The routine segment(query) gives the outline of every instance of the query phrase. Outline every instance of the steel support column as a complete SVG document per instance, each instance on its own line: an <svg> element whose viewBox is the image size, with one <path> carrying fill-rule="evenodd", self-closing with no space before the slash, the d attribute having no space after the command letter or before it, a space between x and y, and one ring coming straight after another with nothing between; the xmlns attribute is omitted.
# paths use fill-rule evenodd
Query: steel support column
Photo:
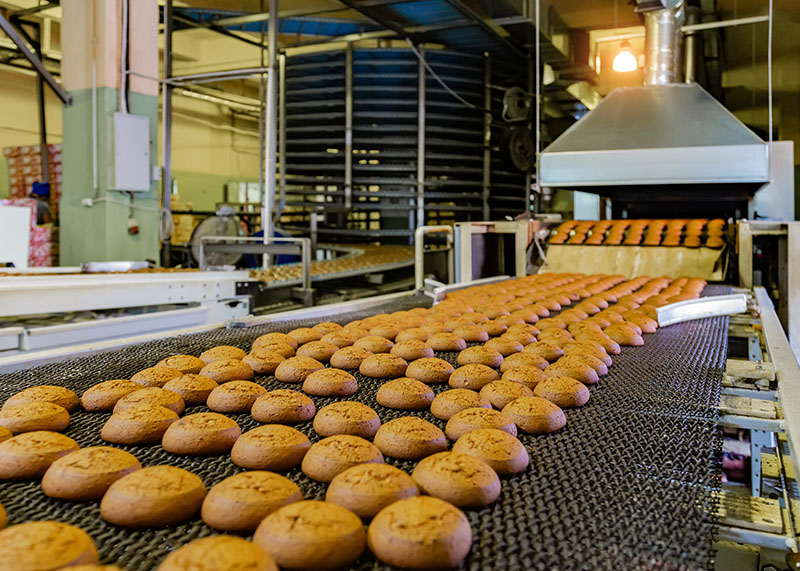
<svg viewBox="0 0 800 571"><path fill-rule="evenodd" d="M492 102L491 83L491 56L487 53L485 57L484 86L484 131L483 174L483 188L482 195L483 201L482 220L490 220L490 209L489 205L491 178L491 129L492 121L491 106Z"/></svg>
<svg viewBox="0 0 800 571"><path fill-rule="evenodd" d="M426 110L426 72L424 63L425 53L424 45L418 47L420 58L418 62L418 134L417 157L416 209L417 213L416 227L420 227L425 225L425 200L424 196L425 184L425 150L426 146L425 142Z"/></svg>
<svg viewBox="0 0 800 571"><path fill-rule="evenodd" d="M172 176L171 169L172 99L173 86L165 81L162 85L162 206L169 214L171 207ZM163 65L163 78L172 78L172 43L173 21L173 0L165 0L163 11L164 32ZM168 268L171 264L171 236L162 237L161 250L161 265Z"/></svg>
<svg viewBox="0 0 800 571"><path fill-rule="evenodd" d="M352 43L348 43L346 50L345 83L345 166L344 180L345 209L349 211L352 207L352 196L353 186L352 181L353 159L353 48Z"/></svg>
<svg viewBox="0 0 800 571"><path fill-rule="evenodd" d="M281 53L278 60L279 70L279 166L279 197L276 215L275 219L276 223L280 223L280 217L285 209L286 197L286 114L287 110L286 99L286 55Z"/></svg>
<svg viewBox="0 0 800 571"><path fill-rule="evenodd" d="M262 226L264 243L268 243L274 233L273 222L273 216L275 208L276 184L277 138L277 91L278 71L276 66L278 51L278 18L270 18L268 24L268 58L267 65L268 69L266 94L265 129L265 176L266 192L263 198L261 213ZM278 15L278 0L269 0L269 13ZM271 260L269 254L263 254L263 267L269 267Z"/></svg>

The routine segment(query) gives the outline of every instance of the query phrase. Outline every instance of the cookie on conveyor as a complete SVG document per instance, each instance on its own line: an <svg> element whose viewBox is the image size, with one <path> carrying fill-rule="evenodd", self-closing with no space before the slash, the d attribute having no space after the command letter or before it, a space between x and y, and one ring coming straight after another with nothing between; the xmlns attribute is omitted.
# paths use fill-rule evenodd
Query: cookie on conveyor
<svg viewBox="0 0 800 571"><path fill-rule="evenodd" d="M309 420L314 417L316 410L313 401L307 396L300 392L288 389L278 389L264 394L257 398L252 407L251 414L255 420L266 423L277 424L295 424Z"/></svg>
<svg viewBox="0 0 800 571"><path fill-rule="evenodd" d="M374 335L370 335L359 338L352 346L363 349L375 354L382 353L388 353L394 345L392 341L384 337Z"/></svg>
<svg viewBox="0 0 800 571"><path fill-rule="evenodd" d="M379 429L381 422L377 412L363 403L352 401L343 401L330 404L321 408L314 417L313 426L317 433L324 437L340 434L349 434L366 438L371 438Z"/></svg>
<svg viewBox="0 0 800 571"><path fill-rule="evenodd" d="M206 365L218 360L241 359L246 355L245 351L237 347L226 345L216 346L201 353L199 357Z"/></svg>
<svg viewBox="0 0 800 571"><path fill-rule="evenodd" d="M8 522L7 515L6 511L2 504L0 504L0 530L4 529L7 525Z"/></svg>
<svg viewBox="0 0 800 571"><path fill-rule="evenodd" d="M0 426L0 442L10 439L13 435L10 430L4 427Z"/></svg>
<svg viewBox="0 0 800 571"><path fill-rule="evenodd" d="M490 505L499 497L501 490L500 480L496 472L488 465L475 457L457 452L441 452L422 459L413 470L411 477L425 494L436 497L461 508L480 508Z"/></svg>
<svg viewBox="0 0 800 571"><path fill-rule="evenodd" d="M482 343L488 341L490 336L486 330L480 326L473 324L461 325L453 329L452 333L462 338L468 343L475 343L479 342Z"/></svg>
<svg viewBox="0 0 800 571"><path fill-rule="evenodd" d="M608 374L608 368L603 359L599 358L587 353L577 352L572 352L567 354L554 363L556 365L583 364L588 365L596 371L597 375L601 377Z"/></svg>
<svg viewBox="0 0 800 571"><path fill-rule="evenodd" d="M265 350L258 352L251 352L241 360L252 369L254 373L262 375L270 375L274 373L278 365L287 358L277 351Z"/></svg>
<svg viewBox="0 0 800 571"><path fill-rule="evenodd" d="M254 356L260 356L267 353L277 353L285 358L289 358L295 355L296 343L292 344L281 342L275 342L277 343L264 344L257 347L254 345L249 355ZM247 358L247 356L242 358L244 362Z"/></svg>
<svg viewBox="0 0 800 571"><path fill-rule="evenodd" d="M490 408L482 408L477 407L465 409L453 415L448 421L445 428L445 433L450 440L456 441L465 434L473 430L485 428L489 428L498 429L508 433L513 436L517 436L517 428L512 419L501 412Z"/></svg>
<svg viewBox="0 0 800 571"><path fill-rule="evenodd" d="M508 369L502 374L501 380L506 380L521 384L532 389L540 383L544 381L548 376L543 370L536 366L521 366Z"/></svg>
<svg viewBox="0 0 800 571"><path fill-rule="evenodd" d="M70 453L79 449L78 444L70 438L59 433L46 431L33 431L15 436L0 443L0 479L9 480L22 480L35 479L42 476L54 461Z"/></svg>
<svg viewBox="0 0 800 571"><path fill-rule="evenodd" d="M442 331L442 332L432 334L426 342L430 346L436 351L459 351L466 348L466 341L459 336L451 332Z"/></svg>
<svg viewBox="0 0 800 571"><path fill-rule="evenodd" d="M535 367L544 370L550 363L544 358L537 354L521 352L509 356L505 358L500 368L500 372L502 373L509 369L517 367Z"/></svg>
<svg viewBox="0 0 800 571"><path fill-rule="evenodd" d="M450 376L448 382L451 387L475 390L479 390L487 384L500 378L498 372L494 369L485 365L479 364L471 364L456 368Z"/></svg>
<svg viewBox="0 0 800 571"><path fill-rule="evenodd" d="M329 361L331 357L339 348L337 345L324 341L320 340L318 341L314 341L301 345L296 351L296 356L303 357L308 357L324 363Z"/></svg>
<svg viewBox="0 0 800 571"><path fill-rule="evenodd" d="M303 391L309 395L336 397L354 395L358 390L358 385L357 381L353 375L344 370L335 368L325 368L313 372L307 376L303 384Z"/></svg>
<svg viewBox="0 0 800 571"><path fill-rule="evenodd" d="M320 322L311 328L320 332L324 335L333 332L338 331L343 329L343 325L333 322L328 321L324 322Z"/></svg>
<svg viewBox="0 0 800 571"><path fill-rule="evenodd" d="M589 355L601 360L607 367L611 367L614 362L602 345L598 343L584 339L580 341L577 340L564 346L565 357L571 354L582 354Z"/></svg>
<svg viewBox="0 0 800 571"><path fill-rule="evenodd" d="M70 415L64 407L53 403L36 401L7 406L0 410L0 426L4 427L14 434L33 431L61 431L66 429L70 421Z"/></svg>
<svg viewBox="0 0 800 571"><path fill-rule="evenodd" d="M376 401L383 406L394 409L405 410L423 410L428 408L434 399L435 395L432 389L427 385L417 380L406 377L403 377L383 383L376 393Z"/></svg>
<svg viewBox="0 0 800 571"><path fill-rule="evenodd" d="M480 364L497 369L502 365L503 360L503 356L500 352L481 346L475 346L464 349L460 352L457 358L458 365Z"/></svg>
<svg viewBox="0 0 800 571"><path fill-rule="evenodd" d="M499 380L488 384L481 389L480 395L488 400L495 409L502 410L503 407L516 398L534 396L534 391L530 388L520 383L508 380Z"/></svg>
<svg viewBox="0 0 800 571"><path fill-rule="evenodd" d="M188 415L171 424L162 437L162 446L165 451L175 454L196 455L208 455L224 453L229 451L241 435L241 429L234 420L224 415L212 412Z"/></svg>
<svg viewBox="0 0 800 571"><path fill-rule="evenodd" d="M357 370L365 358L373 354L373 353L361 347L353 346L348 347L344 347L335 352L331 357L330 362L331 367L347 370Z"/></svg>
<svg viewBox="0 0 800 571"><path fill-rule="evenodd" d="M190 519L198 513L206 493L206 489L201 479L191 472L173 466L159 465L145 468L134 472L114 482L103 497L100 506L100 515L106 521L120 526L138 528L157 528L181 523Z"/></svg>
<svg viewBox="0 0 800 571"><path fill-rule="evenodd" d="M209 378L199 374L187 373L166 383L163 388L180 395L186 405L200 405L205 404L211 392L218 386L217 382Z"/></svg>
<svg viewBox="0 0 800 571"><path fill-rule="evenodd" d="M179 370L184 374L198 374L205 365L206 363L201 359L192 355L182 354L177 355L173 355L164 359L157 363L156 367L165 367Z"/></svg>
<svg viewBox="0 0 800 571"><path fill-rule="evenodd" d="M562 408L574 408L583 406L590 400L590 393L587 387L581 382L573 378L558 376L549 378L538 385L533 391L533 395L546 399Z"/></svg>
<svg viewBox="0 0 800 571"><path fill-rule="evenodd" d="M427 384L436 384L448 382L450 376L454 371L454 367L448 362L439 358L420 358L409 364L404 376L416 379Z"/></svg>
<svg viewBox="0 0 800 571"><path fill-rule="evenodd" d="M408 340L396 343L391 349L390 353L399 357L407 361L413 361L418 359L435 357L433 348L423 341L414 339Z"/></svg>
<svg viewBox="0 0 800 571"><path fill-rule="evenodd" d="M332 503L317 501L302 501L290 504L272 513L263 520L254 534L253 543L269 553L281 568L290 569L313 569L322 571L348 567L358 559L364 550L366 543L364 527L359 517L348 510Z"/></svg>
<svg viewBox="0 0 800 571"><path fill-rule="evenodd" d="M248 364L241 360L237 359L219 359L207 365L201 369L200 374L209 378L220 384L240 380L252 380L254 377L254 371Z"/></svg>
<svg viewBox="0 0 800 571"><path fill-rule="evenodd" d="M320 440L312 445L303 459L301 469L308 477L321 482L330 482L334 477L348 468L359 464L372 463L383 463L384 459L380 449L375 445L360 437L349 435L336 435Z"/></svg>
<svg viewBox="0 0 800 571"><path fill-rule="evenodd" d="M163 387L169 381L183 375L183 372L177 369L161 366L157 366L141 370L132 376L131 380L136 382L142 386L147 387Z"/></svg>
<svg viewBox="0 0 800 571"><path fill-rule="evenodd" d="M238 466L252 470L284 471L299 465L311 446L309 439L302 433L293 428L278 424L262 425L246 432L236 441L231 451L231 459Z"/></svg>
<svg viewBox="0 0 800 571"><path fill-rule="evenodd" d="M472 533L468 519L458 508L440 499L427 496L419 496L398 501L381 510L372 521L368 529L368 544L370 549L381 562L393 566L408 569L445 569L458 567L469 553L472 542Z"/></svg>
<svg viewBox="0 0 800 571"><path fill-rule="evenodd" d="M160 406L167 408L179 415L182 414L185 408L185 404L181 396L171 391L156 387L150 387L135 391L119 399L113 408L113 412L117 413L127 408L144 404Z"/></svg>
<svg viewBox="0 0 800 571"><path fill-rule="evenodd" d="M640 332L640 328L638 333L631 325L634 325L628 322L627 322L613 324L605 329L602 332L620 345L625 346L641 346L645 344Z"/></svg>
<svg viewBox="0 0 800 571"><path fill-rule="evenodd" d="M430 336L432 334L422 327L412 327L414 328L409 328L402 331L398 334L395 340L396 343L400 343L411 340L426 341Z"/></svg>
<svg viewBox="0 0 800 571"><path fill-rule="evenodd" d="M457 413L464 409L476 407L487 408L491 407L490 401L474 390L466 389L450 389L440 393L434 398L430 408L432 414L437 418L443 420L447 420Z"/></svg>
<svg viewBox="0 0 800 571"><path fill-rule="evenodd" d="M209 395L206 403L209 409L216 412L239 413L250 412L257 398L267 393L267 390L259 384L249 381L232 381L223 384L214 389Z"/></svg>
<svg viewBox="0 0 800 571"><path fill-rule="evenodd" d="M274 373L276 379L282 382L293 383L302 383L309 374L317 370L324 368L323 364L315 359L308 357L303 357L295 356L285 360L278 365Z"/></svg>
<svg viewBox="0 0 800 571"><path fill-rule="evenodd" d="M483 347L491 351L495 351L499 353L504 357L523 351L523 344L515 339L508 337L496 337L484 343Z"/></svg>
<svg viewBox="0 0 800 571"><path fill-rule="evenodd" d="M157 571L190 571L203 569L225 571L243 570L254 571L278 571L278 567L270 556L263 549L248 541L238 537L226 535L217 535L197 539L183 546L169 554L159 566Z"/></svg>
<svg viewBox="0 0 800 571"><path fill-rule="evenodd" d="M25 403L36 402L49 402L58 405L71 412L78 408L79 402L77 395L71 390L63 387L52 385L41 385L28 388L21 391L12 396L4 403L3 408Z"/></svg>
<svg viewBox="0 0 800 571"><path fill-rule="evenodd" d="M140 384L127 379L115 379L102 382L92 386L83 393L80 400L82 407L88 411L111 411L121 398L142 388Z"/></svg>
<svg viewBox="0 0 800 571"><path fill-rule="evenodd" d="M396 501L410 497L417 496L419 492L416 483L407 473L393 466L386 464L361 464L349 468L335 477L330 483L326 492L325 501L339 505L351 511L363 519L369 519L375 516L380 510Z"/></svg>
<svg viewBox="0 0 800 571"><path fill-rule="evenodd" d="M563 349L557 345L543 341L539 341L529 345L523 349L523 353L527 353L537 355L541 357L549 362L553 362L564 355Z"/></svg>
<svg viewBox="0 0 800 571"><path fill-rule="evenodd" d="M323 332L310 328L302 327L290 331L287 335L293 339L297 344L296 348L306 343L320 340L324 334Z"/></svg>
<svg viewBox="0 0 800 571"><path fill-rule="evenodd" d="M136 457L126 451L107 446L93 446L71 452L53 462L42 477L42 490L48 497L77 501L100 500L112 483L142 467Z"/></svg>
<svg viewBox="0 0 800 571"><path fill-rule="evenodd" d="M504 431L492 428L483 428L470 431L457 440L453 446L453 451L470 455L479 459L486 463L500 476L508 476L522 472L526 470L530 461L528 453L523 444L514 436Z"/></svg>
<svg viewBox="0 0 800 571"><path fill-rule="evenodd" d="M504 407L502 413L508 417L524 432L535 434L544 434L557 431L566 426L566 417L562 409L547 399L533 396L516 399Z"/></svg>
<svg viewBox="0 0 800 571"><path fill-rule="evenodd" d="M537 337L534 335L526 332L520 331L516 331L509 333L505 333L499 337L500 339L509 340L513 342L517 343L523 347L533 343L537 342Z"/></svg>
<svg viewBox="0 0 800 571"><path fill-rule="evenodd" d="M298 346L297 342L294 338L287 334L278 332L272 332L261 336L254 340L251 350L254 351L263 347L273 345L280 343L284 343L290 345L294 351Z"/></svg>
<svg viewBox="0 0 800 571"><path fill-rule="evenodd" d="M55 570L85 564L95 564L99 562L98 554L92 538L78 527L55 521L34 521L14 525L0 531L0 567L3 571L20 570Z"/></svg>
<svg viewBox="0 0 800 571"><path fill-rule="evenodd" d="M599 377L597 371L591 366L583 362L570 361L565 363L560 360L549 366L544 372L549 377L569 377L578 380L587 385L593 385L599 383Z"/></svg>
<svg viewBox="0 0 800 571"><path fill-rule="evenodd" d="M404 376L408 365L406 361L399 357L386 353L378 353L365 358L359 367L359 371L362 375L373 378L395 378Z"/></svg>
<svg viewBox="0 0 800 571"><path fill-rule="evenodd" d="M154 404L142 404L128 407L112 414L101 429L101 437L104 441L119 444L143 445L159 443L169 426L179 419L178 414L166 407Z"/></svg>
<svg viewBox="0 0 800 571"><path fill-rule="evenodd" d="M201 517L206 524L219 530L246 533L254 531L262 520L271 513L284 506L302 500L302 494L298 486L286 477L267 471L248 471L228 477L212 487L208 492L202 504Z"/></svg>
<svg viewBox="0 0 800 571"><path fill-rule="evenodd" d="M445 435L437 426L419 417L406 416L395 419L385 423L378 430L374 438L375 444L383 454L396 458L405 459L420 459L437 452L444 451L447 447Z"/></svg>
<svg viewBox="0 0 800 571"><path fill-rule="evenodd" d="M351 346L362 336L356 334L351 331L344 330L331 331L325 334L320 341L330 343L340 348Z"/></svg>

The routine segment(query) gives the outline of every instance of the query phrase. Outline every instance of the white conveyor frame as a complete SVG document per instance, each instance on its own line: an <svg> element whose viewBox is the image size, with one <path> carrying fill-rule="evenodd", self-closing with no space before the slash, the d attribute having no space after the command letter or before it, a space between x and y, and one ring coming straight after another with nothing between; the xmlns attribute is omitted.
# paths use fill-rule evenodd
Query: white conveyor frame
<svg viewBox="0 0 800 571"><path fill-rule="evenodd" d="M0 316L6 317L79 311L212 302L235 298L237 282L250 279L248 271L219 271L215 272L172 272L23 276L16 277L6 276L0 278Z"/></svg>

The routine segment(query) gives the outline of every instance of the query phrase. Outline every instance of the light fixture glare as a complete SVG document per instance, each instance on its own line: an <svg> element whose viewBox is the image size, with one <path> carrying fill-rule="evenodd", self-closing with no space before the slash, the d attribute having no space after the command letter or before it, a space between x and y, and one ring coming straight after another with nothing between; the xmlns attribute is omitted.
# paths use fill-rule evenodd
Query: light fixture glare
<svg viewBox="0 0 800 571"><path fill-rule="evenodd" d="M621 72L623 73L636 71L638 66L637 58L634 55L630 50L630 46L627 41L621 44L619 53L615 56L612 67L615 72Z"/></svg>

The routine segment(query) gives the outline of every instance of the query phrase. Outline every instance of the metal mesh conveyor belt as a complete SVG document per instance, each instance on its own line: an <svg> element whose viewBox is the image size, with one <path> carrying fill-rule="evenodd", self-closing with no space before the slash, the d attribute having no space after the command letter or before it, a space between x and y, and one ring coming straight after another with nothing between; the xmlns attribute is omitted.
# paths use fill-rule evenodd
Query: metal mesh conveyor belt
<svg viewBox="0 0 800 571"><path fill-rule="evenodd" d="M712 318L670 326L648 336L644 347L622 349L608 375L592 391L592 401L582 409L567 411L568 423L565 429L549 436L520 436L531 455L531 468L522 475L504 480L501 498L487 509L466 511L473 530L474 542L465 569L573 569L706 569L713 565L715 528L712 492L720 486L721 433L716 420L727 345L727 318ZM99 502L73 503L46 498L37 482L17 483L0 483L0 501L7 508L10 524L31 520L54 519L79 525L94 538L104 562L115 562L129 569L153 569L169 551L196 538L216 533L198 518L184 525L154 530L130 530L114 526L99 519ZM0 402L27 386L48 383L64 384L79 393L101 380L125 378L173 353L198 353L223 342L247 348L254 338L270 330L288 330L320 320L296 320L244 329L220 330L150 342L116 351L0 376ZM159 446L123 447L136 455L144 465L171 463L197 473L208 487L241 470L226 456L193 458L167 454ZM76 412L66 433L82 446L103 444L98 433L110 413ZM360 384L357 399L375 408L384 421L409 413L383 408L375 402L375 394L381 382L357 376ZM324 499L326 486L308 479L297 469L288 474L308 499ZM395 311L427 303L413 297L369 310L369 314ZM355 567L359 569L383 569L367 552ZM244 432L258 425L248 414L233 415ZM329 316L341 323L365 316L367 312ZM270 390L284 385L269 376L256 379ZM319 440L309 422L297 427L313 441ZM410 472L414 462L386 460ZM725 288L709 286L704 295L728 293ZM443 428L445 424L426 411L419 414ZM318 409L334 399L313 397ZM456 353L440 353L441 357L455 363ZM201 412L205 407L193 407L186 412ZM450 387L433 386L437 393Z"/></svg>

